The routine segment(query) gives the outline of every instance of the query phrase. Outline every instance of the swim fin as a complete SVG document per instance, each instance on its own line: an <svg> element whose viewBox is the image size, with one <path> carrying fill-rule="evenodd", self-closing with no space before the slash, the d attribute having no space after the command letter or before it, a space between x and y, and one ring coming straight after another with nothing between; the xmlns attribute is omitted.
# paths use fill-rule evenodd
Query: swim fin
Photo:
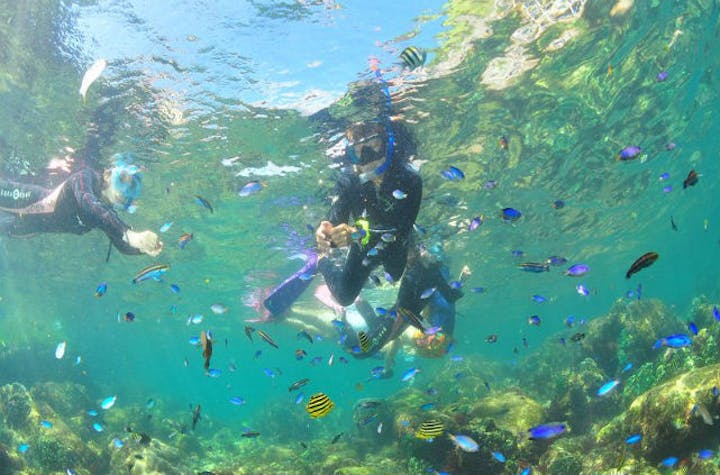
<svg viewBox="0 0 720 475"><path fill-rule="evenodd" d="M313 253L309 257L307 261L303 267L287 279L277 286L263 302L264 307L269 311L272 317L276 318L285 312L307 288L312 280L312 276L318 272L317 264L318 260L317 255Z"/></svg>

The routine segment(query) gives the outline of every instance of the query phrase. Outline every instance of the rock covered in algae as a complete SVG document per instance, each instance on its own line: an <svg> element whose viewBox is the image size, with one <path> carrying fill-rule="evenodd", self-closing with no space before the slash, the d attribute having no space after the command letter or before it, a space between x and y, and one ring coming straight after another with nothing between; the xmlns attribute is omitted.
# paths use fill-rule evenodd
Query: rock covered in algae
<svg viewBox="0 0 720 475"><path fill-rule="evenodd" d="M187 456L178 450L156 439L152 439L148 444L142 445L129 439L122 448L113 450L110 462L110 473L116 474L139 475L182 475L194 472L184 465L187 460Z"/></svg>
<svg viewBox="0 0 720 475"><path fill-rule="evenodd" d="M545 418L545 410L541 405L520 391L497 392L481 399L473 406L470 415L474 418L491 418L498 427L512 433L520 433L543 422Z"/></svg>
<svg viewBox="0 0 720 475"><path fill-rule="evenodd" d="M31 389L32 398L36 401L45 403L52 407L58 414L75 414L84 412L87 408L92 407L92 403L87 394L86 388L80 384L68 382L46 382L33 385Z"/></svg>
<svg viewBox="0 0 720 475"><path fill-rule="evenodd" d="M11 383L0 387L0 417L4 424L14 429L19 429L24 427L28 424L33 405L31 395L21 383Z"/></svg>
<svg viewBox="0 0 720 475"><path fill-rule="evenodd" d="M597 433L597 442L601 445L609 445L622 448L626 437L632 434L642 434L642 439L638 444L638 449L642 455L652 463L657 463L668 456L687 457L705 447L717 431L715 418L719 410L717 398L712 395L712 387L720 387L720 365L714 365L690 371L651 389L635 399L625 412L614 419Z"/></svg>

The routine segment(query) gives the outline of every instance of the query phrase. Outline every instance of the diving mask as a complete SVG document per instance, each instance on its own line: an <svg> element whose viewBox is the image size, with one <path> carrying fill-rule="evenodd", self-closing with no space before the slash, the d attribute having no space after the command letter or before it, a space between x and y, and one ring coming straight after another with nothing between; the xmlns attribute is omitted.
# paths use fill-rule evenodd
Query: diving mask
<svg viewBox="0 0 720 475"><path fill-rule="evenodd" d="M133 201L139 197L142 188L141 169L136 165L129 163L124 154L115 154L116 159L115 163L110 172L110 184L115 192L120 196L122 201L117 204L126 210L130 209Z"/></svg>

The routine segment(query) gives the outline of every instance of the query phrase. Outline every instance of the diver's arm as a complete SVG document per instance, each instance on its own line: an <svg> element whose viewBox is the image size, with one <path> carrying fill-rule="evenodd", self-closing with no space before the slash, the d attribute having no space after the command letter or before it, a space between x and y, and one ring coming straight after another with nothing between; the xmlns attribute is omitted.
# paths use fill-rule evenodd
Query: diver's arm
<svg viewBox="0 0 720 475"><path fill-rule="evenodd" d="M100 186L98 174L89 169L84 169L70 176L68 183L79 206L78 215L86 226L99 228L109 237L115 247L124 254L141 254L140 250L132 246L126 239L126 231L130 230L130 226L124 223L113 209L100 198Z"/></svg>

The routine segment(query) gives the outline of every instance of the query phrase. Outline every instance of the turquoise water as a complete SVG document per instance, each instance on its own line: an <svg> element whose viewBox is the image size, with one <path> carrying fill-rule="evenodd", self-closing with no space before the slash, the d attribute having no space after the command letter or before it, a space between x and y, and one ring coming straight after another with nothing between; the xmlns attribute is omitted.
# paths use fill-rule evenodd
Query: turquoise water
<svg viewBox="0 0 720 475"><path fill-rule="evenodd" d="M395 473L373 462L418 458L408 434L388 429L379 441L354 426L353 405L362 397L398 402L409 396L399 376L413 365L423 370L409 386L420 391L445 382L444 404L486 396L486 391L453 376L461 370L498 390L516 387L549 406L554 395L538 393L518 376L542 360L562 372L578 362L556 341L584 328L566 329L565 318L599 320L641 283L643 300L661 300L674 320L673 332L684 331L697 297L720 301L717 264L720 253L718 162L718 2L637 2L625 13L610 14L615 2L535 2L343 2L85 2L73 4L49 1L31 4L0 2L0 173L28 180L40 180L50 159L83 147L91 121L110 131L99 161L108 163L113 152L132 152L146 169L137 213L122 217L137 229L155 229L172 220L159 258L113 255L106 264L107 240L99 231L80 236L45 235L23 240L0 237L0 384L19 382L30 388L46 382L80 384L88 395L54 414L106 459L117 458L109 442L129 424L186 453L170 457L182 473L233 473L318 473ZM424 196L418 223L428 230L427 242L442 242L454 275L466 264L474 272L466 287L486 288L459 301L454 354L464 356L461 364L400 354L393 379L369 382L369 370L382 360L337 362L342 350L331 337L310 345L296 338L297 327L282 323L263 326L281 346L279 350L244 335L244 320L258 317L247 303L258 290L276 285L302 264L292 257L311 243L307 225L315 226L324 216L333 175L326 154L331 133L308 115L328 105L335 117L359 117L365 112L338 100L360 79L370 79L370 58L377 58L395 96L394 112L416 132ZM79 460L49 469L29 452L19 455L14 445L37 436L34 430L0 433L0 438L16 460L14 473L94 473ZM311 421L286 387L304 376L313 380L303 393L326 392L337 405L329 417ZM592 267L582 279L563 276L566 265L541 274L523 273L516 265L553 255ZM215 335L213 366L223 371L218 379L205 376L199 351L187 341L209 327ZM429 50L428 65L412 74L396 65L399 51L412 44ZM518 71L521 47L529 69L496 86L485 80L505 55ZM554 473L534 455L521 452L508 464L481 473L517 473L529 462L538 473ZM83 102L77 92L83 73L99 57L109 64ZM172 265L163 282L129 283L136 271L155 262ZM101 414L106 430L96 434L82 412L117 394L117 405ZM626 281L625 272L636 258L649 251L659 252L658 262ZM328 455L311 449L328 446L348 459L341 466L314 471ZM439 472L480 473L460 464L449 466L440 455L426 464ZM191 421L195 405L202 405L202 418L182 443L174 432ZM614 157L629 144L643 147L639 159L621 163ZM249 197L237 196L241 185L258 178L264 189ZM464 181L449 182L439 173L452 164L465 172ZM512 225L498 216L503 207L518 208L524 216ZM289 169L286 174L252 175L270 162ZM301 310L321 312L310 291L297 304ZM684 190L681 184L692 168L701 176L697 185ZM209 199L216 210L212 215L193 200L196 194ZM486 219L476 231L466 232L468 220L481 215ZM426 467L398 461L406 473L424 473ZM53 354L59 341L67 341L66 357L58 361ZM183 231L196 236L184 250L176 245ZM209 307L216 302L229 306L228 313L214 316ZM377 296L383 305L395 300L393 287ZM94 298L95 287L104 280L109 288L104 298ZM206 317L201 325L186 325L187 316L200 313ZM238 437L247 428L263 433L257 440ZM116 319L128 310L138 316L133 324ZM597 414L595 433L621 406L613 414ZM543 318L540 328L526 323L534 313ZM295 348L309 351L304 361L295 361ZM326 442L341 431L346 434L336 446ZM535 27L542 30L537 38L520 36ZM231 405L233 395L246 399L245 406ZM587 297L577 294L578 283L590 288ZM530 298L536 293L549 299L540 305ZM501 135L509 139L507 151L497 144ZM484 343L489 334L498 334L497 344ZM556 199L566 202L561 210L550 206ZM323 364L310 366L314 356L323 356ZM181 287L179 295L168 290L171 282ZM364 465L366 472L341 470ZM265 368L282 373L268 378ZM131 457L129 441L121 454Z"/></svg>

